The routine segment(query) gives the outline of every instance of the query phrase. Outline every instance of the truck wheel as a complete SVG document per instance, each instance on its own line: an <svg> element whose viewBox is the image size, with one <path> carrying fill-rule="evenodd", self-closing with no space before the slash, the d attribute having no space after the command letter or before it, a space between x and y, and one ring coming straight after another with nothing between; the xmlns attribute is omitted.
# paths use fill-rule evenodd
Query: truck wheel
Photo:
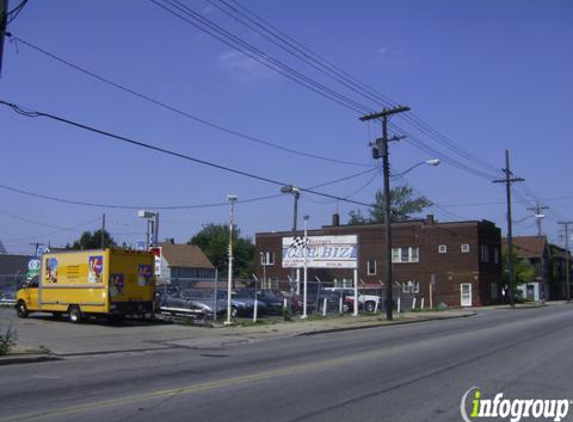
<svg viewBox="0 0 573 422"><path fill-rule="evenodd" d="M78 306L73 306L69 308L68 313L68 320L73 323L78 323L82 322L83 318L83 314Z"/></svg>
<svg viewBox="0 0 573 422"><path fill-rule="evenodd" d="M16 308L18 317L22 318L26 318L29 314L26 305L24 301L21 300L17 302Z"/></svg>
<svg viewBox="0 0 573 422"><path fill-rule="evenodd" d="M366 302L365 306L365 310L370 313L374 313L376 306L375 302L369 301L370 302Z"/></svg>

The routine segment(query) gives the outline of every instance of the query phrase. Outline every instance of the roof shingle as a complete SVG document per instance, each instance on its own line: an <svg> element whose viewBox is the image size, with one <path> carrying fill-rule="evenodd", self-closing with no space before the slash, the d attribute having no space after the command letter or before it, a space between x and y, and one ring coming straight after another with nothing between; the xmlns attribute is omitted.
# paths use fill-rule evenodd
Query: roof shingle
<svg viewBox="0 0 573 422"><path fill-rule="evenodd" d="M174 244L170 242L160 242L159 245L162 249L162 254L171 267L202 268L213 269L214 267L204 253L198 246L183 244Z"/></svg>

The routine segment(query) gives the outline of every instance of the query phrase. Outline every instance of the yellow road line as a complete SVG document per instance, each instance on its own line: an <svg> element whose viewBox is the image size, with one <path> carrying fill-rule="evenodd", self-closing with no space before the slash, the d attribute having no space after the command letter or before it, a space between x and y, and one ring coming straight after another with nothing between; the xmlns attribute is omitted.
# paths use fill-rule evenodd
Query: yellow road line
<svg viewBox="0 0 573 422"><path fill-rule="evenodd" d="M107 400L62 408L57 410L27 414L0 419L0 422L11 422L26 421L59 416L88 411L97 409L114 407L152 399L171 397L202 392L279 377L307 371L325 369L336 366L370 359L378 356L383 352L380 350L376 350L340 358L335 358L318 362L295 365L280 369L203 383L172 389L158 390L153 392L117 399Z"/></svg>

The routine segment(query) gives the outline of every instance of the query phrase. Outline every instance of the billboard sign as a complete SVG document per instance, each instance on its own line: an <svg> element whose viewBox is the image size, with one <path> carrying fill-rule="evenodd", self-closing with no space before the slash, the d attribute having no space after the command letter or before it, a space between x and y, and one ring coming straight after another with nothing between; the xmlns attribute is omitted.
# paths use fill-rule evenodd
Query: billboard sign
<svg viewBox="0 0 573 422"><path fill-rule="evenodd" d="M358 248L356 235L345 235L343 236L309 236L306 243L304 237L284 237L282 240L282 264L283 268L300 268L304 267L305 257L305 242L308 249L307 262L307 268L338 268L357 269Z"/></svg>

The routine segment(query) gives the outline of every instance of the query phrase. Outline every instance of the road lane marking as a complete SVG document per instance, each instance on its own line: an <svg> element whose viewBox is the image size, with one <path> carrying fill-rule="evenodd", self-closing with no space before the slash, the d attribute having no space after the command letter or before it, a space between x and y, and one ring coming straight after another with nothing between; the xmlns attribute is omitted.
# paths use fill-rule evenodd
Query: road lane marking
<svg viewBox="0 0 573 422"><path fill-rule="evenodd" d="M409 343L404 345L396 345L390 349L384 348L358 353L348 356L329 359L321 361L294 365L279 369L203 383L195 384L179 388L159 390L117 399L104 400L97 402L83 404L56 409L52 411L38 412L21 415L17 415L0 419L0 422L13 422L26 421L54 417L104 408L110 408L134 403L152 399L169 398L181 395L187 395L255 382L290 375L296 373L301 373L336 367L347 364L361 362L371 359L378 358L389 353L399 353L404 348L412 347ZM460 362L441 368L435 371L447 370L480 358L486 357L501 350L507 349L519 344L548 335L561 330L571 328L569 324L549 330L542 335L535 335L521 338L504 346ZM423 340L427 347L443 345L444 336ZM476 331L463 334L470 335L476 335ZM456 336L461 333L456 333L451 336Z"/></svg>
<svg viewBox="0 0 573 422"><path fill-rule="evenodd" d="M153 399L166 398L197 393L270 379L308 371L326 369L345 364L359 362L377 357L386 352L382 350L377 350L346 357L329 359L325 361L294 365L280 369L247 375L191 385L179 388L161 390L117 399L105 400L57 409L53 411L40 412L2 418L0 422L12 422L27 421L60 416L104 408L109 408Z"/></svg>

